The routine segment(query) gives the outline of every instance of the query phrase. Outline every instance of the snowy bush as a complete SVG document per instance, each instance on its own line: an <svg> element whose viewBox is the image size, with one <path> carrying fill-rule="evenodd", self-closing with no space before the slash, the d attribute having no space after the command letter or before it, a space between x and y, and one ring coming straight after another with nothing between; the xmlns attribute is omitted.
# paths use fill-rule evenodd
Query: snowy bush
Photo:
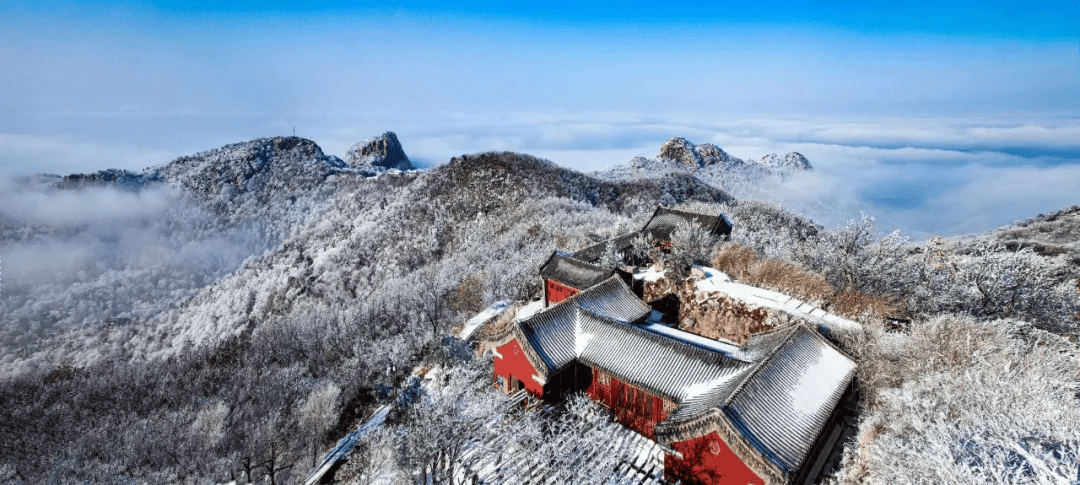
<svg viewBox="0 0 1080 485"><path fill-rule="evenodd" d="M1010 336L1004 329L1028 324L1002 321L983 323L967 317L937 317L925 323L915 323L908 333L889 333L871 326L847 338L847 348L859 359L858 380L864 403L857 440L847 447L843 468L837 477L841 483L1071 483L1080 478L1080 456L1076 453L1079 442L1075 430L1080 429L1080 408L1076 404L1080 373L1075 348L1048 334L1051 344Z"/></svg>

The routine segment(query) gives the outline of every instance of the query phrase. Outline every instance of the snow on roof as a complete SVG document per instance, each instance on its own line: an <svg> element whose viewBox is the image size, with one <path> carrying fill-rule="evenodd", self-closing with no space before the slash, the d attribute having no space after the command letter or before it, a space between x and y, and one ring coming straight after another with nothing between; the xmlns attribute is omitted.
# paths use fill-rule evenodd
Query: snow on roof
<svg viewBox="0 0 1080 485"><path fill-rule="evenodd" d="M601 260L607 252L609 248L613 248L617 252L627 250L632 247L633 239L639 235L639 231L635 231L616 236L613 238L589 246L581 249L573 253L573 258L591 263L595 263Z"/></svg>
<svg viewBox="0 0 1080 485"><path fill-rule="evenodd" d="M712 339L704 337L661 324L655 323L649 323L642 326L645 330L693 345L718 352L735 359L744 361L748 361L743 354L743 348L732 342L725 340Z"/></svg>
<svg viewBox="0 0 1080 485"><path fill-rule="evenodd" d="M632 322L640 320L651 312L651 308L635 295L618 275L614 275L603 282L573 296L569 300L574 304L594 314L617 321ZM567 304L565 300L561 304Z"/></svg>
<svg viewBox="0 0 1080 485"><path fill-rule="evenodd" d="M713 215L684 211L662 207L658 207L651 219L647 222L642 232L655 238L665 240L670 239L672 232L682 224L690 224L695 225L715 235L722 235L729 234L732 227L726 217L722 215Z"/></svg>
<svg viewBox="0 0 1080 485"><path fill-rule="evenodd" d="M553 280L571 287L579 289L587 289L603 281L614 273L614 268L606 268L565 256L555 251L540 269L540 276L546 280Z"/></svg>
<svg viewBox="0 0 1080 485"><path fill-rule="evenodd" d="M634 295L618 276L612 276L603 282L577 294L544 311L527 318L519 318L518 324L549 370L558 370L579 357L586 347L577 339L596 334L596 322L628 322L640 320L652 311Z"/></svg>
<svg viewBox="0 0 1080 485"><path fill-rule="evenodd" d="M731 420L744 429L744 433L751 442L763 449L769 457L789 471L799 468L854 375L856 363L830 345L816 332L804 326L799 326L797 331L763 363L745 383L729 397L725 410Z"/></svg>

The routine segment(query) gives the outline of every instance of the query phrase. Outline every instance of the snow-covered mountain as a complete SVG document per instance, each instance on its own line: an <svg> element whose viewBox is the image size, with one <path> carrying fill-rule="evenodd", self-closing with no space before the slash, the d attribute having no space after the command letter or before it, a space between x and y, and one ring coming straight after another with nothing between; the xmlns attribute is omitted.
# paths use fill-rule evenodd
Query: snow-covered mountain
<svg viewBox="0 0 1080 485"><path fill-rule="evenodd" d="M768 167L773 170L778 171L805 171L812 170L812 166L805 156L797 152L790 152L783 155L772 154L764 155L760 161L761 165Z"/></svg>
<svg viewBox="0 0 1080 485"><path fill-rule="evenodd" d="M783 155L769 154L756 161L739 158L710 143L697 145L681 137L674 137L662 144L656 158L634 157L627 163L594 173L599 178L612 181L633 181L677 174L693 178L724 191L735 198L761 198L761 189L781 184L796 174L813 170L811 163L799 152L791 152Z"/></svg>
<svg viewBox="0 0 1080 485"><path fill-rule="evenodd" d="M798 153L743 161L711 145L671 139L652 160L643 158L602 173L584 174L529 155L501 152L462 155L434 168L413 171L394 135L355 145L345 160L324 153L314 142L294 137L262 138L188 156L138 172L109 170L83 175L27 177L0 187L0 254L4 278L0 290L0 444L0 481L39 483L57 477L82 483L257 481L261 472L290 483L301 477L315 450L332 443L377 403L385 403L415 367L460 361L466 352L444 339L452 328L495 302L520 302L538 294L537 268L556 249L574 251L642 225L660 204L728 215L735 223L731 243L697 249L757 284L793 291L823 291L822 298L867 303L933 323L939 314L965 315L965 320L936 326L945 337L926 338L876 331L883 344L868 345L868 389L883 389L878 402L904 403L888 388L978 389L913 382L922 374L944 375L923 365L924 355L945 355L942 361L956 366L956 349L925 353L927 346L972 343L951 333L956 327L983 338L983 322L1009 317L1012 326L1075 333L1077 314L1076 209L1054 214L982 237L914 245L894 235L879 238L869 218L832 230L768 202L734 199L729 191L811 169ZM383 443L406 472L416 443L441 432L439 443L453 443L457 427L401 416L424 428L398 443L388 434ZM490 372L453 366L451 380L473 371L477 398L489 403ZM1017 383L1044 383L1054 391L1031 391L1032 399L1055 399L1067 385L1041 374ZM889 372L888 365L905 358L917 359L916 372ZM1002 382L1024 366L1010 364L986 382ZM871 415L865 427L871 436L855 447L872 446L878 428ZM1025 364L1051 356L1024 351ZM970 443L967 436L934 443Z"/></svg>
<svg viewBox="0 0 1080 485"><path fill-rule="evenodd" d="M153 172L135 173L129 171L117 169L107 169L89 174L72 174L61 177L54 176L56 187L66 189L75 189L91 187L110 187L130 191L137 191L163 181L159 175Z"/></svg>
<svg viewBox="0 0 1080 485"><path fill-rule="evenodd" d="M107 199L117 192L133 205L156 208L121 220L73 219L58 225L40 221L36 214L6 211L0 216L3 256L43 255L57 248L81 248L73 254L87 254L50 270L8 264L0 309L5 324L0 331L5 372L69 362L85 365L114 354L129 359L172 354L191 345L207 345L290 313L296 304L313 301L382 304L400 295L384 292L388 281L415 286L419 270L442 272L436 285L440 294L450 292L477 267L503 267L490 275L488 297L516 295L532 284L533 260L548 255L560 237L564 246L577 244L585 234L656 207L691 200L725 203L731 197L687 174L669 174L643 181L605 181L524 154L486 153L456 157L447 164L424 171L399 171L409 162L400 160L393 171L360 169L324 152L312 141L294 137L275 137L234 144L184 157L137 173L113 171L46 179L55 185L33 196L42 201L70 198ZM350 160L392 159L403 152L392 132L360 145L377 151L350 149ZM530 227L544 227L535 236L504 248L474 239L486 233L493 240L524 237ZM582 224L572 217L557 223L537 224L569 208L588 220L596 216L608 222ZM511 231L506 237L490 231Z"/></svg>
<svg viewBox="0 0 1080 485"><path fill-rule="evenodd" d="M673 137L660 146L660 151L654 160L666 162L674 162L691 169L716 169L728 171L749 170L753 171L763 169L767 172L779 174L803 170L812 170L812 166L804 156L797 152L791 152L783 155L773 154L764 155L759 162L749 161L734 157L715 145L709 143L696 145L681 137ZM643 166L646 159L638 157L631 161L631 165Z"/></svg>

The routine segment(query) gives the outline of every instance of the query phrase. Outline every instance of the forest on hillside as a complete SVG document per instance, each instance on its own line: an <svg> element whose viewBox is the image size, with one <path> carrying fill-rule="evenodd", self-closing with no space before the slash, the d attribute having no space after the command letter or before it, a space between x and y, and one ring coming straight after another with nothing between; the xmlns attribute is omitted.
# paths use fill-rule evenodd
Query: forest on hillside
<svg viewBox="0 0 1080 485"><path fill-rule="evenodd" d="M5 264L0 316L0 483L299 483L319 456L381 404L395 405L385 427L367 437L337 478L343 483L371 483L377 479L447 481L445 466L484 435L482 424L505 410L505 397L490 387L490 366L448 335L453 328L494 303L528 301L539 293L538 267L555 249L575 250L640 227L658 204L728 216L735 224L730 240L688 238L670 257L719 268L739 281L796 295L861 322L862 330L828 336L859 360L860 432L848 446L835 483L1080 483L1080 354L1075 343L1080 324L1080 226L1068 211L981 236L917 241L878 232L869 216L829 229L767 201L733 199L718 182L683 171L661 171L643 178L585 175L524 154L495 153L461 156L435 169L370 175L351 172L307 143L258 141L189 157L156 171L164 179L127 189L107 185L60 189L40 180L3 191L5 199L101 208L80 213L0 211L0 253ZM553 471L568 452L549 443L586 446L596 439L577 420L599 420L599 411L584 409L574 417L526 416L514 443L487 441L492 453L524 447L550 457ZM228 179L209 178L195 168L263 159L263 171L231 171ZM614 459L566 482L606 482ZM56 254L67 255L41 271L11 263L14 257L46 262ZM421 386L416 368L428 371L433 385Z"/></svg>

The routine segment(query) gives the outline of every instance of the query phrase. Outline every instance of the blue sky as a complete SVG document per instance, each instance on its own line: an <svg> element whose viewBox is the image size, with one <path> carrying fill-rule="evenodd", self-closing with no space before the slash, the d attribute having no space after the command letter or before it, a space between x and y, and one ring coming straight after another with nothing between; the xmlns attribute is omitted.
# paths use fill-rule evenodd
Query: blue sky
<svg viewBox="0 0 1080 485"><path fill-rule="evenodd" d="M829 209L815 216L830 223L868 210L908 231L958 233L983 230L1020 218L1078 203L1069 171L1080 164L1080 2L773 2L769 3L627 2L532 2L524 6L498 2L406 2L391 6L366 2L0 2L0 158L0 173L89 171L109 167L136 169L166 162L172 157L261 136L297 133L340 155L353 142L389 130L397 131L410 155L429 166L470 151L505 149L531 152L586 171L624 162L633 155L654 155L660 143L672 135L716 142L736 155L752 159L781 148L805 150L822 174L857 187L845 199L829 201L812 189L787 188L778 197ZM1001 193L942 213L943 197L994 192L975 184L1033 170L1032 180L1058 181L1050 187L1016 187L1002 210Z"/></svg>

